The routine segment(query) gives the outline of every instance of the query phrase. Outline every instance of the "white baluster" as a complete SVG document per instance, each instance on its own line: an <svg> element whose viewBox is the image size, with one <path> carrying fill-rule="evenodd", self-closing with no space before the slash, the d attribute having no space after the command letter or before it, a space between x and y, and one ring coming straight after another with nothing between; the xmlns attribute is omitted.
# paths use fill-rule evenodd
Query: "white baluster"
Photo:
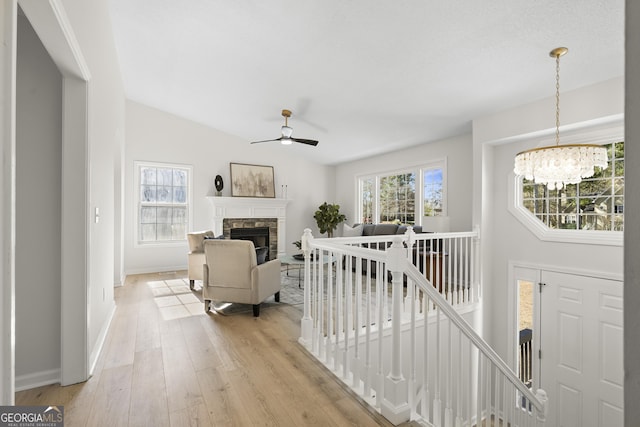
<svg viewBox="0 0 640 427"><path fill-rule="evenodd" d="M373 320L372 310L371 285L372 287L370 267L367 269L366 284L366 311L365 318L366 325L365 334L365 366L364 373L365 371L364 386L364 394L365 398L369 398L371 395L371 380L373 372L371 371L372 367L371 335L371 324ZM371 265L367 259L368 264Z"/></svg>
<svg viewBox="0 0 640 427"><path fill-rule="evenodd" d="M463 354L464 356L462 334L460 330L458 330L458 342L457 355L458 367L456 377L456 412L455 427L462 427L463 420L462 415L463 411L462 380L464 371Z"/></svg>
<svg viewBox="0 0 640 427"><path fill-rule="evenodd" d="M351 266L352 262L350 258L347 264L349 268L346 275L345 291L344 292L345 296L344 317L344 345L341 359L342 367L342 376L346 382L349 374L349 362L348 358L350 341L350 334L352 327L352 280L353 276Z"/></svg>
<svg viewBox="0 0 640 427"><path fill-rule="evenodd" d="M440 339L440 330L441 326L440 322L441 310L436 306L436 341L435 350L436 354L435 367L435 376L434 399L433 406L434 422L434 426L439 427L442 425L442 413L441 390L441 372L440 349L441 340Z"/></svg>
<svg viewBox="0 0 640 427"><path fill-rule="evenodd" d="M350 274L351 267L350 256L345 257L346 262L346 266L337 270L338 274L336 286L336 307L337 321L336 334L335 359L335 364L334 368L337 373L339 371L342 361L341 339L344 346L344 332L343 317L344 313L343 293L343 289L345 273ZM341 259L339 263L343 263Z"/></svg>
<svg viewBox="0 0 640 427"><path fill-rule="evenodd" d="M429 326L428 322L429 302L429 297L425 294L423 296L423 326L424 330L423 355L423 378L422 385L423 393L421 401L422 405L422 409L421 411L424 417L429 421L430 411L430 405L429 376L429 359L430 361L429 353L430 349L429 342Z"/></svg>
<svg viewBox="0 0 640 427"><path fill-rule="evenodd" d="M452 349L452 329L453 325L450 319L447 323L448 324L447 331L447 344L446 371L447 375L446 378L446 396L445 417L445 421L444 425L447 427L452 427L453 423L452 400L452 390L453 384L452 375L452 360L451 360L453 352Z"/></svg>
<svg viewBox="0 0 640 427"><path fill-rule="evenodd" d="M327 327L326 334L326 358L328 366L333 366L334 363L333 358L333 348L334 344L333 331L333 311L334 307L333 296L333 285L334 281L333 270L333 261L335 257L333 252L327 252L328 259L327 280L327 288L326 317L327 315L326 323Z"/></svg>
<svg viewBox="0 0 640 427"><path fill-rule="evenodd" d="M353 358L351 361L351 372L353 380L352 385L355 389L360 386L360 374L361 370L360 349L360 335L362 324L361 318L362 314L362 258L358 257L356 260L356 280L354 318L354 347Z"/></svg>
<svg viewBox="0 0 640 427"><path fill-rule="evenodd" d="M305 286L304 291L304 312L301 321L301 335L299 342L308 349L310 349L312 337L313 320L310 311L311 307L310 280L310 262L309 257L310 245L313 239L310 228L306 228L301 239L302 243L302 248L305 259L305 263L304 282Z"/></svg>
<svg viewBox="0 0 640 427"><path fill-rule="evenodd" d="M376 296L377 304L376 308L377 312L377 346L378 344L377 353L378 366L377 373L377 386L376 403L377 407L381 408L384 394L384 388L383 353L383 327L385 320L385 301L387 297L385 293L386 289L383 284L386 280L383 279L383 268L382 263L378 262L376 264Z"/></svg>

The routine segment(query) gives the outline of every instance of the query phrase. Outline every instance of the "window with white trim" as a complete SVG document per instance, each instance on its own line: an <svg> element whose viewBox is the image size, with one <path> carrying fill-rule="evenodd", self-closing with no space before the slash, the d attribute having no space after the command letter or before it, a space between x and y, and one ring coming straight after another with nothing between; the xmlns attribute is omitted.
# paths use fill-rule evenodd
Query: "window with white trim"
<svg viewBox="0 0 640 427"><path fill-rule="evenodd" d="M444 206L444 167L434 167L430 168L422 169L423 199L423 216L444 216L443 212Z"/></svg>
<svg viewBox="0 0 640 427"><path fill-rule="evenodd" d="M140 244L182 242L186 240L186 233L189 228L190 208L191 167L185 165L139 162L135 162L138 207L137 212L137 242Z"/></svg>
<svg viewBox="0 0 640 427"><path fill-rule="evenodd" d="M607 144L609 161L607 168L596 168L595 174L591 178L586 178L577 184L570 184L559 190L548 190L544 184L536 184L532 181L523 178L521 186L523 206L545 225L552 229L611 231L624 231L624 141Z"/></svg>
<svg viewBox="0 0 640 427"><path fill-rule="evenodd" d="M358 202L360 222L365 223L394 223L410 225L421 224L422 216L446 216L446 162L443 160L419 167L392 172L358 177Z"/></svg>

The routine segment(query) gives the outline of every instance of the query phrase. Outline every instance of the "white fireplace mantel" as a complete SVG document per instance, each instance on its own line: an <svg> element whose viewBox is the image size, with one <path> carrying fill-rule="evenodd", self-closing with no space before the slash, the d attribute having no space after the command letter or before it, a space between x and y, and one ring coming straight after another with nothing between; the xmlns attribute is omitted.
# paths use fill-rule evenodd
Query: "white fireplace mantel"
<svg viewBox="0 0 640 427"><path fill-rule="evenodd" d="M278 226L278 256L286 254L285 247L286 237L285 235L286 207L289 201L288 199L271 198L230 197L206 196L213 208L213 230L216 236L223 233L223 220L226 218L276 218Z"/></svg>

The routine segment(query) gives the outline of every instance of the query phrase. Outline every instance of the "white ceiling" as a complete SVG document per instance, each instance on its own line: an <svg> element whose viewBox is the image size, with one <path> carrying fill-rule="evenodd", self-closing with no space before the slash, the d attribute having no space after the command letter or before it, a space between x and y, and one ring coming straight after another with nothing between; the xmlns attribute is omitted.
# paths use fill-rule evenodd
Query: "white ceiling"
<svg viewBox="0 0 640 427"><path fill-rule="evenodd" d="M566 45L570 52L561 59L561 92L620 76L624 74L624 0L412 0L392 1L370 0L110 0L114 31L127 98L199 122L244 139L248 142L278 137L283 120L279 112L286 107L294 112L288 124L294 128L294 137L320 140L318 147L295 144L287 148L322 163L334 164L469 132L472 119L555 94L555 61L547 55L552 48ZM555 111L550 111L550 128L554 123Z"/></svg>

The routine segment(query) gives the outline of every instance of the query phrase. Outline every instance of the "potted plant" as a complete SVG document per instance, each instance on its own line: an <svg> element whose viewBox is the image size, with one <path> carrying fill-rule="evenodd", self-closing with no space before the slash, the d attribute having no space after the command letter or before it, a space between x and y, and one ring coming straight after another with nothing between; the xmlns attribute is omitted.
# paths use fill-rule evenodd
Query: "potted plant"
<svg viewBox="0 0 640 427"><path fill-rule="evenodd" d="M333 232L337 227L337 225L347 219L345 215L339 212L340 206L337 204L329 204L325 201L316 211L313 218L316 220L320 233L326 233L329 238L333 237Z"/></svg>

